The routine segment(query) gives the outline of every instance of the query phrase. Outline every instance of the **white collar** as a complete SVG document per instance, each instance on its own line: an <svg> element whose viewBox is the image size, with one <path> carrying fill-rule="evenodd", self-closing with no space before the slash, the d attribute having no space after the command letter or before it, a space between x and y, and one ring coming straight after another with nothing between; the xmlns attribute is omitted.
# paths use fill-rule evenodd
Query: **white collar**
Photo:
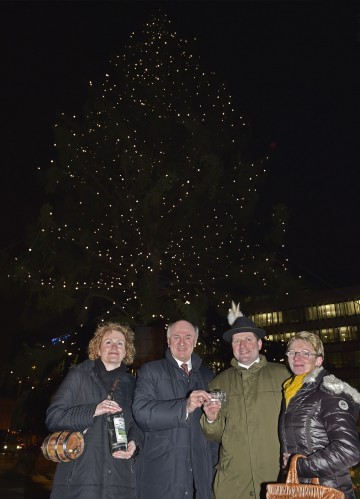
<svg viewBox="0 0 360 499"><path fill-rule="evenodd" d="M181 368L182 364L187 364L189 372L192 368L191 357L187 362L183 362L174 357L173 357L178 364L179 368L180 366Z"/></svg>
<svg viewBox="0 0 360 499"><path fill-rule="evenodd" d="M249 365L245 365L239 362L238 363L239 366L244 368L248 369L254 364L260 362L260 358L259 358L257 359L253 362L253 363Z"/></svg>

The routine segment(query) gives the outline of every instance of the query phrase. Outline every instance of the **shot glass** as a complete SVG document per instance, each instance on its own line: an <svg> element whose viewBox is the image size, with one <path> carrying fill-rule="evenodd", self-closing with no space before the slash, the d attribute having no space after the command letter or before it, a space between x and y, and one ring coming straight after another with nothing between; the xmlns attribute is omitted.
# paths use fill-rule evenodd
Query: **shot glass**
<svg viewBox="0 0 360 499"><path fill-rule="evenodd" d="M216 389L208 393L209 394L211 399L210 402L212 404L221 404L226 401L226 392L225 392L220 389Z"/></svg>

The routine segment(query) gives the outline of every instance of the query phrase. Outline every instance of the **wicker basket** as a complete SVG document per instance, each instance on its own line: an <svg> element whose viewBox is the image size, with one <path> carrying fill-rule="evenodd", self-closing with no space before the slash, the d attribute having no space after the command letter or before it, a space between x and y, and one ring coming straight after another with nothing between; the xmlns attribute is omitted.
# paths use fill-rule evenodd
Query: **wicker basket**
<svg viewBox="0 0 360 499"><path fill-rule="evenodd" d="M344 499L344 493L340 491L330 487L319 485L319 478L313 478L311 483L303 484L299 482L296 467L296 465L298 458L307 458L303 455L297 454L292 457L289 468L286 483L268 484L266 488L266 499L290 499L294 498L311 499Z"/></svg>

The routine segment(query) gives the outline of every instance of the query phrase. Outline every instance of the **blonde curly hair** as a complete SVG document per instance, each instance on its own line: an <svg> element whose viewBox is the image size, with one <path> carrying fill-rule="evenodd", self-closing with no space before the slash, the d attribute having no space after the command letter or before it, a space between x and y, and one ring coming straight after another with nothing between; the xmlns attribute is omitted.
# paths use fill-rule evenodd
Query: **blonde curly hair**
<svg viewBox="0 0 360 499"><path fill-rule="evenodd" d="M95 360L100 357L99 352L100 346L103 338L105 334L113 330L119 331L124 335L125 339L125 343L126 353L124 358L122 362L127 365L132 364L136 353L134 344L135 336L133 331L128 325L115 322L106 322L98 325L91 340L90 340L87 351L90 360Z"/></svg>

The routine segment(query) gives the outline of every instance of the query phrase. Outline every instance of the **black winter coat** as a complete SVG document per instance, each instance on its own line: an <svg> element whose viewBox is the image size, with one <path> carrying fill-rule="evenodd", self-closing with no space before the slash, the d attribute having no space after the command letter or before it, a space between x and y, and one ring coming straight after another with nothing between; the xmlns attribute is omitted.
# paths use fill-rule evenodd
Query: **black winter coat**
<svg viewBox="0 0 360 499"><path fill-rule="evenodd" d="M359 413L360 395L357 391L346 383L336 378L321 367L315 369L306 376L302 387L290 401L286 410L284 403L280 419L280 438L283 452L305 454L308 458L298 460L297 469L300 481L304 483L309 482L311 477L319 477L320 484L338 489L344 492L346 499L354 498L353 488L348 469L360 462L360 443L356 425Z"/></svg>
<svg viewBox="0 0 360 499"><path fill-rule="evenodd" d="M134 397L133 410L135 419L145 433L144 447L139 457L138 478L138 499L179 499L195 497L194 487L196 491L196 499L211 499L211 488L217 456L218 447L216 443L207 441L203 435L199 421L202 411L199 407L186 418L186 405L189 392L200 389L208 391L208 383L214 376L212 372L202 365L200 357L193 353L191 358L192 368L189 376L180 368L168 349L164 359L145 364L140 368Z"/></svg>
<svg viewBox="0 0 360 499"><path fill-rule="evenodd" d="M84 452L78 459L68 462L59 463L56 468L51 495L51 499L135 499L135 482L134 459L125 460L112 457L109 448L106 419L106 415L93 417L97 404L106 398L107 392L96 373L94 361L88 360L71 369L57 391L47 411L46 424L50 432L65 430L82 431L87 429L84 437L85 443ZM143 439L142 432L133 420L131 408L135 383L135 377L125 372L126 365L120 371L120 382L115 390L115 399L123 410L127 432L128 440L133 440L141 446Z"/></svg>

